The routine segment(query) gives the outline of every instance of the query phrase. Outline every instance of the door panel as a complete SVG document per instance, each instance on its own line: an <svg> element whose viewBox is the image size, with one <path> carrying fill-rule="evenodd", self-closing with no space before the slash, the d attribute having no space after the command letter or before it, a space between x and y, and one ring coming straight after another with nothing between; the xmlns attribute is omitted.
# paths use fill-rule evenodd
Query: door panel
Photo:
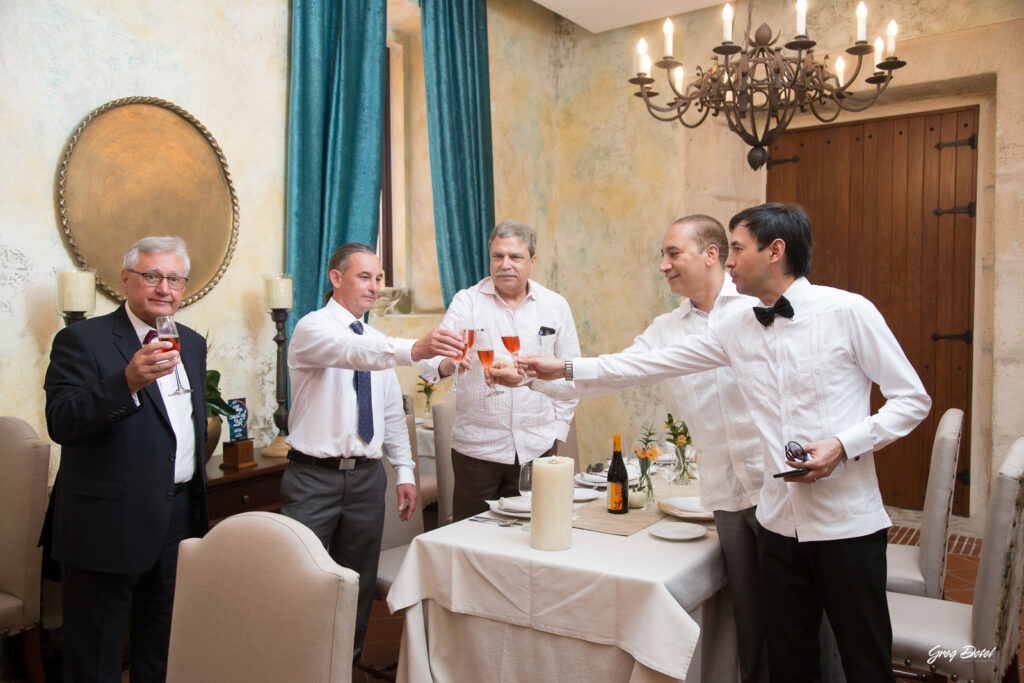
<svg viewBox="0 0 1024 683"><path fill-rule="evenodd" d="M861 293L880 309L933 399L933 411L912 434L879 452L876 462L881 490L886 504L921 509L927 482L932 442L939 418L951 406L966 411L958 472L969 468L972 349L965 341L933 340L932 335L960 334L971 328L973 321L974 218L964 213L934 214L935 209L949 210L976 201L976 149L967 145L935 147L938 142L951 143L977 133L977 107L822 127L784 133L770 148L773 159L800 157L799 162L768 166L767 200L800 203L808 211L814 235L811 282ZM954 491L954 512L968 514L968 487L959 481ZM872 409L879 408L883 399L876 387L873 394Z"/></svg>

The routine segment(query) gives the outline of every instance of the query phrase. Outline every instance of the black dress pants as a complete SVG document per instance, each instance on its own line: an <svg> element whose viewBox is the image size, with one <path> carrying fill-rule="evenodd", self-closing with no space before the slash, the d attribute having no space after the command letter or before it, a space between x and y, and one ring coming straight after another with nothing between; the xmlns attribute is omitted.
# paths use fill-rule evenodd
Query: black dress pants
<svg viewBox="0 0 1024 683"><path fill-rule="evenodd" d="M94 571L64 564L62 568L63 656L63 679L65 683L93 682L104 683L120 683L126 631L130 633L130 678L133 683L161 683L165 680L179 541L192 535L190 493L187 488L174 496L171 520L161 552L153 566L141 574L119 574Z"/></svg>
<svg viewBox="0 0 1024 683"><path fill-rule="evenodd" d="M765 529L761 541L761 564L765 582L766 610L769 619L768 648L771 680L789 683L810 683L820 681L819 634L823 610L830 621L838 646L846 679L852 683L892 682L892 632L885 592L887 533L885 529L861 537L837 540L800 542Z"/></svg>

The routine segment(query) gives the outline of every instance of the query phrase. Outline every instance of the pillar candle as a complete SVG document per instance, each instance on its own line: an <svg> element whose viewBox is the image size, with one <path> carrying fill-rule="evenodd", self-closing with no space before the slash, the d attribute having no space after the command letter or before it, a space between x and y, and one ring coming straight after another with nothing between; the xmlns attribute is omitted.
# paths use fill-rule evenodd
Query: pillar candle
<svg viewBox="0 0 1024 683"><path fill-rule="evenodd" d="M292 278L289 276L266 277L265 283L267 304L269 309L291 309L293 304Z"/></svg>
<svg viewBox="0 0 1024 683"><path fill-rule="evenodd" d="M573 459L566 457L554 456L534 459L532 467L531 547L540 550L565 550L571 546L571 537L573 510Z"/></svg>
<svg viewBox="0 0 1024 683"><path fill-rule="evenodd" d="M91 313L95 307L95 277L92 270L75 270L58 273L57 300L59 312L63 313L69 311Z"/></svg>

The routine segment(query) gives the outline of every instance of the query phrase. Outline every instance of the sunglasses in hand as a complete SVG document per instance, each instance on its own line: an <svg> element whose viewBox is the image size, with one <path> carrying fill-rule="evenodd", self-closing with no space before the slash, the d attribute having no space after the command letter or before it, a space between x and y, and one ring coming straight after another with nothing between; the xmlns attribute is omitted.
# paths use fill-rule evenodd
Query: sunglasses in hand
<svg viewBox="0 0 1024 683"><path fill-rule="evenodd" d="M785 446L785 451L786 459L790 461L805 462L809 457L800 444L794 441L790 441ZM774 478L797 476L804 474L811 470L804 468L799 468L791 470L780 472L773 475Z"/></svg>

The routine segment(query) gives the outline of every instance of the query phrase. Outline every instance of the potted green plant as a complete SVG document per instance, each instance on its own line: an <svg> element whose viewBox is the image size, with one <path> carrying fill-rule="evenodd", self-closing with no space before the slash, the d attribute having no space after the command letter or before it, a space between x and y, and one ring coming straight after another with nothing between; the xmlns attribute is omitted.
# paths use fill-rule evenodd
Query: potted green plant
<svg viewBox="0 0 1024 683"><path fill-rule="evenodd" d="M207 427L207 440L205 450L205 461L209 461L219 441L221 430L221 416L230 416L232 412L229 406L220 393L219 384L221 376L218 370L208 370L206 377L206 405Z"/></svg>

